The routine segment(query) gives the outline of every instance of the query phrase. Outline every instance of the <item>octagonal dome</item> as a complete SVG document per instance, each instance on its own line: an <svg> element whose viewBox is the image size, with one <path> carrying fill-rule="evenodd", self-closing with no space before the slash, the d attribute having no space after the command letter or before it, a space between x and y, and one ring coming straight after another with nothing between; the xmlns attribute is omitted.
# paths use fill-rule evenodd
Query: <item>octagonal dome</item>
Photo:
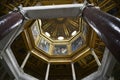
<svg viewBox="0 0 120 80"><path fill-rule="evenodd" d="M86 46L88 42L86 40L89 30L88 32L88 27L86 23L80 18L59 18L55 19L41 20L37 20L32 24L31 29L33 40L35 44L35 46L39 49L41 49L39 50L44 52L42 53L46 53L50 55L70 55L75 52L81 49L82 48L86 47Z"/></svg>

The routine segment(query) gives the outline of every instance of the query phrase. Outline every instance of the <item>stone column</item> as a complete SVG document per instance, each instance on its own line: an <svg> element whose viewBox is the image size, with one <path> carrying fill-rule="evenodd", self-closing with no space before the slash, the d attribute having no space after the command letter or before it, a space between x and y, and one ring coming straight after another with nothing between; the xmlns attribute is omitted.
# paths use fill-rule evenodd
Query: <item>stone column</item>
<svg viewBox="0 0 120 80"><path fill-rule="evenodd" d="M76 76L74 67L74 63L71 63L72 72L73 80L76 80Z"/></svg>
<svg viewBox="0 0 120 80"><path fill-rule="evenodd" d="M48 63L47 69L46 73L45 80L48 80L49 73L50 67L50 63Z"/></svg>
<svg viewBox="0 0 120 80"><path fill-rule="evenodd" d="M97 62L98 66L101 66L101 64L98 58L93 49L91 51L93 52L91 53L94 57L96 62Z"/></svg>
<svg viewBox="0 0 120 80"><path fill-rule="evenodd" d="M23 62L21 66L22 70L23 69L31 53L29 51Z"/></svg>
<svg viewBox="0 0 120 80"><path fill-rule="evenodd" d="M8 14L1 17L0 18L0 40L1 40L15 28L20 24L22 23L24 18L20 12L15 11L13 12Z"/></svg>
<svg viewBox="0 0 120 80"><path fill-rule="evenodd" d="M101 11L102 10L97 9L94 7L85 7L82 13L82 16L85 21L92 27L103 41L110 51L119 62L120 62L120 53L119 55L120 51L120 19L115 17L111 15Z"/></svg>

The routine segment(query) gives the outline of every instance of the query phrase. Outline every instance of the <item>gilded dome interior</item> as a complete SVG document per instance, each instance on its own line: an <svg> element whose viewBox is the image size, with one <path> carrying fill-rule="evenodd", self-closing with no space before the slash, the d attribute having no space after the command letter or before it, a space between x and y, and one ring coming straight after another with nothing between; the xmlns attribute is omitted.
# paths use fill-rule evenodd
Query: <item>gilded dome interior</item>
<svg viewBox="0 0 120 80"><path fill-rule="evenodd" d="M58 18L56 19L51 19L45 20L41 20L42 24L42 26L41 27L43 32L48 32L51 36L50 37L55 40L58 39L59 35L60 36L64 37L65 40L71 38L72 36L72 34L74 31L79 32L81 24L80 23L80 19L78 18L73 18L75 19L71 18Z"/></svg>
<svg viewBox="0 0 120 80"><path fill-rule="evenodd" d="M90 34L89 36L90 30L88 26L81 18L77 19L72 19L56 18L58 19L42 20L38 20L34 22L33 23L31 27L30 31L32 35L31 35L34 41L36 47L39 47L37 48L42 50L40 51L44 51L44 52L49 54L50 55L69 55L78 50L80 50L80 48L86 47L88 42L87 43L87 38L89 38ZM64 39L59 39L61 37ZM47 33L49 34L46 34Z"/></svg>

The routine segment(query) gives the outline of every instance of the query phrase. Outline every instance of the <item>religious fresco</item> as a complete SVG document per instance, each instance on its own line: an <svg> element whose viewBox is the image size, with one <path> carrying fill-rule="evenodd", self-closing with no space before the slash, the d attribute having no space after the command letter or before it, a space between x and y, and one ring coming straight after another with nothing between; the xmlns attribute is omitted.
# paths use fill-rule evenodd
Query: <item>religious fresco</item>
<svg viewBox="0 0 120 80"><path fill-rule="evenodd" d="M36 22L32 25L31 29L33 36L34 40L36 40L40 33L39 28L37 24L37 22Z"/></svg>
<svg viewBox="0 0 120 80"><path fill-rule="evenodd" d="M68 50L66 45L55 45L54 50L54 54L62 55L63 54L67 54L67 52Z"/></svg>
<svg viewBox="0 0 120 80"><path fill-rule="evenodd" d="M83 37L81 37L77 38L73 43L72 41L72 51L74 51L81 47L83 45L84 41L82 38Z"/></svg>
<svg viewBox="0 0 120 80"><path fill-rule="evenodd" d="M43 38L41 38L39 43L38 46L40 49L48 53L49 51L50 43L49 43Z"/></svg>

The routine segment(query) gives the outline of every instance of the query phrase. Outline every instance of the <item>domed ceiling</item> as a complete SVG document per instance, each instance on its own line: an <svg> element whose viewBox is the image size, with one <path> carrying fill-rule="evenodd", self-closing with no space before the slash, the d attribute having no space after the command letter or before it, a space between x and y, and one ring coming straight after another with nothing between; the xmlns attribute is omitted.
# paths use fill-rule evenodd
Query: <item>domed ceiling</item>
<svg viewBox="0 0 120 80"><path fill-rule="evenodd" d="M50 38L54 40L58 39L59 36L63 37L65 40L68 39L70 39L72 37L72 33L74 35L73 33L75 33L76 36L76 33L80 30L81 22L80 24L80 19L78 18L56 18L58 19L53 19L41 20L42 22L42 26L41 27L43 32L48 32L50 34Z"/></svg>
<svg viewBox="0 0 120 80"><path fill-rule="evenodd" d="M87 47L87 45L89 41L87 41L87 38L91 38L88 36L92 34L89 34L91 30L88 26L82 19L82 18L78 17L74 18L64 18L48 19L40 19L32 23L30 31L27 33L30 33L31 38L33 38L33 40L35 43L35 47L36 47L41 50L44 54L44 52L49 54L50 55L56 55L61 54L59 55L65 54L69 55L73 53L72 52L79 50L83 48Z"/></svg>
<svg viewBox="0 0 120 80"><path fill-rule="evenodd" d="M89 29L88 25L80 18L75 19L74 17L74 19L68 18L58 18L56 19L40 20L35 21L31 27L31 29L30 29L32 33L31 33L36 46L43 51L51 55L62 55L62 54L66 55L66 54L68 55L73 54L71 53L77 50L87 46L87 43L90 42L85 39L90 38L89 36L88 38L89 32L90 34L91 29Z"/></svg>

